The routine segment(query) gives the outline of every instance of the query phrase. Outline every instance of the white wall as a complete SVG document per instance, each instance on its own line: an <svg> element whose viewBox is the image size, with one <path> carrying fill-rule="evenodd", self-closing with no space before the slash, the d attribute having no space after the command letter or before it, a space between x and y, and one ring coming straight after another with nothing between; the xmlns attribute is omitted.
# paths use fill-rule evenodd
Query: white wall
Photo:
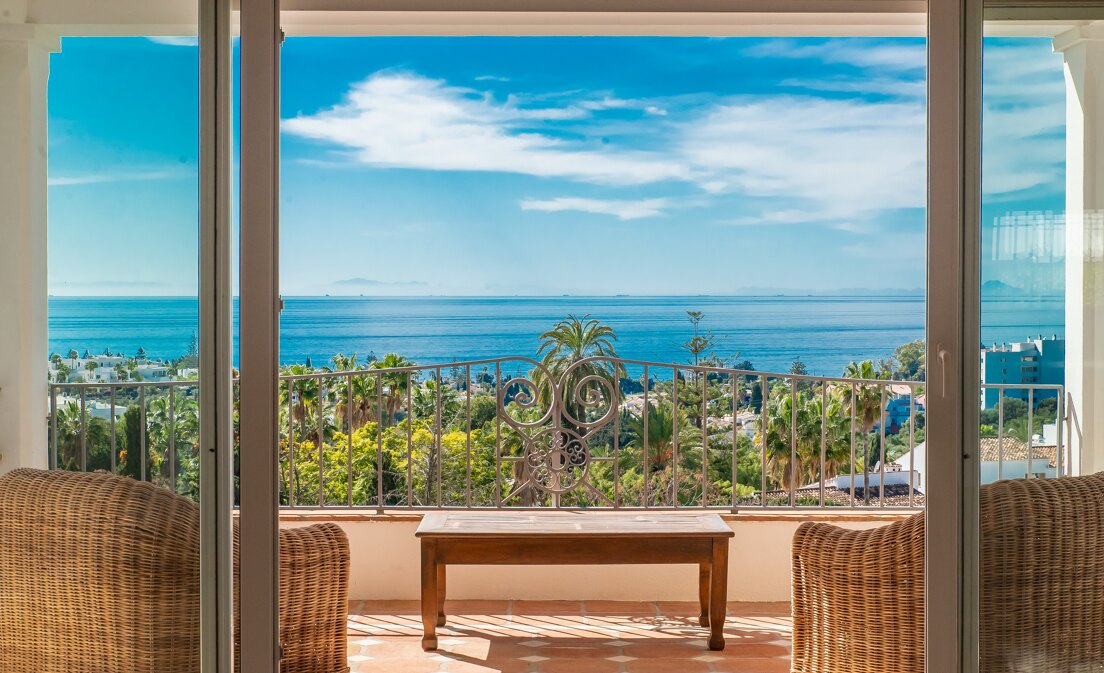
<svg viewBox="0 0 1104 673"><path fill-rule="evenodd" d="M50 42L40 39L33 27L0 23L0 317L0 417L0 474L20 466L45 467L47 460L47 372L46 169L47 117L46 100Z"/></svg>
<svg viewBox="0 0 1104 673"><path fill-rule="evenodd" d="M697 568L693 565L645 566L613 565L609 566L453 566L448 569L448 597L460 599L552 599L575 600L697 601ZM419 599L419 545L414 535L419 522L416 515L375 516L370 514L354 518L310 514L288 513L281 516L281 527L294 527L333 519L349 536L352 562L350 597L355 600ZM812 517L792 515L741 515L728 522L736 534L730 543L729 592L730 601L788 601L790 597L791 541L798 524ZM852 530L879 527L902 516L816 516Z"/></svg>

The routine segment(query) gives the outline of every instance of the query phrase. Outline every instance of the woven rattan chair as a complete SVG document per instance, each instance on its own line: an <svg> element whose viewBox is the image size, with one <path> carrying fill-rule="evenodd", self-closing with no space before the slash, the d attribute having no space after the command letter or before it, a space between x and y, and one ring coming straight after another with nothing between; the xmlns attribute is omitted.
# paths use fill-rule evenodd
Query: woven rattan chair
<svg viewBox="0 0 1104 673"><path fill-rule="evenodd" d="M1104 670L1104 505L1104 477L1104 473L1083 477L1056 479L1006 480L980 488L980 669L983 673L1086 672ZM849 531L823 523L804 523L797 529L793 545L793 673L924 673L924 517L920 514L873 530Z"/></svg>
<svg viewBox="0 0 1104 673"><path fill-rule="evenodd" d="M119 476L22 469L0 476L0 672L12 673L197 673L199 669L199 595L198 510L194 503L167 490ZM346 671L346 635L349 553L346 535L332 523L280 531L280 634L284 649L283 673L338 673Z"/></svg>

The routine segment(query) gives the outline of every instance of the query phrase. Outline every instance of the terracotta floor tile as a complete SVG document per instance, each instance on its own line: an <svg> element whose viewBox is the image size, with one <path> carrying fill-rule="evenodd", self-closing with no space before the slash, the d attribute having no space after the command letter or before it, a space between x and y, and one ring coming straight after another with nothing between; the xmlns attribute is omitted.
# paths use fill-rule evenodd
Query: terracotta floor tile
<svg viewBox="0 0 1104 673"><path fill-rule="evenodd" d="M503 660L468 661L460 660L448 662L445 667L448 673L523 673L530 670L530 663L513 659Z"/></svg>
<svg viewBox="0 0 1104 673"><path fill-rule="evenodd" d="M416 601L354 601L350 603L349 636L350 667L353 673L702 673L787 673L789 669L789 640L792 624L786 603L731 604L725 629L727 650L711 653L706 646L707 630L697 624L697 604L692 602L630 603L607 601L481 601L451 601L445 606L450 622L437 630L441 649L431 654L420 650L421 624Z"/></svg>
<svg viewBox="0 0 1104 673"><path fill-rule="evenodd" d="M655 616L657 612L655 604L650 602L601 601L586 601L584 605L587 615L644 616Z"/></svg>
<svg viewBox="0 0 1104 673"><path fill-rule="evenodd" d="M552 659L539 662L537 670L541 673L617 673L620 669L620 663L607 659Z"/></svg>
<svg viewBox="0 0 1104 673"><path fill-rule="evenodd" d="M556 659L608 658L619 654L618 650L605 645L606 640L586 644L573 642L567 639L539 649L538 655Z"/></svg>
<svg viewBox="0 0 1104 673"><path fill-rule="evenodd" d="M791 608L789 602L729 602L727 606L729 616L753 615L780 616L789 617L791 614Z"/></svg>
<svg viewBox="0 0 1104 673"><path fill-rule="evenodd" d="M696 602L678 602L662 601L657 604L661 615L672 617L692 617L696 619L700 613L700 605Z"/></svg>
<svg viewBox="0 0 1104 673"><path fill-rule="evenodd" d="M527 615L549 615L582 616L582 601L519 600L511 602L511 611L514 616Z"/></svg>
<svg viewBox="0 0 1104 673"><path fill-rule="evenodd" d="M711 670L708 662L685 658L657 658L655 659L643 659L626 662L626 670L632 673L706 673Z"/></svg>
<svg viewBox="0 0 1104 673"><path fill-rule="evenodd" d="M509 614L509 601L459 600L455 600L447 599L444 606L446 615L463 615L467 614L488 615L499 615L504 616Z"/></svg>
<svg viewBox="0 0 1104 673"><path fill-rule="evenodd" d="M725 673L790 673L790 662L788 658L769 659L763 658L745 658L743 659L734 659L715 662L715 670Z"/></svg>

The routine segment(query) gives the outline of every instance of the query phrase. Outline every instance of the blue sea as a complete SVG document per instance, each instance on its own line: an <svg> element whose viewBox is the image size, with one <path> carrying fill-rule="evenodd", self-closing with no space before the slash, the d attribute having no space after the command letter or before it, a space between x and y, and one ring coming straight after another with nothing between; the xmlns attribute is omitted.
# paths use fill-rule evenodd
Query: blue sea
<svg viewBox="0 0 1104 673"><path fill-rule="evenodd" d="M700 311L706 315L699 328L716 336L715 354L730 359L748 359L761 371L784 371L799 357L813 374L838 375L848 362L887 357L896 346L924 336L925 298L917 296L786 296L564 297L288 297L281 319L281 362L302 363L309 357L315 366L326 365L335 353L381 356L392 351L424 365L503 356L534 357L541 333L569 314L592 316L615 328L621 357L664 362L687 362L687 353L679 347L694 334L685 312ZM105 349L131 355L141 346L151 358L175 358L185 353L198 322L196 298L51 297L49 303L49 352L65 353L72 349L102 353ZM1063 335L1063 302L1061 297L1025 300L1000 298L983 301L983 342L1021 340L1030 335Z"/></svg>

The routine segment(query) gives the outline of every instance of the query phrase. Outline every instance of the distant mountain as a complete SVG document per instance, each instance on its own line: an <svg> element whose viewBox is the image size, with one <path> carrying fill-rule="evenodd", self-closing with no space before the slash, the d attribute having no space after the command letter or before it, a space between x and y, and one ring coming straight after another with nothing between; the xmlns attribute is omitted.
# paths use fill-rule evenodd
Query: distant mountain
<svg viewBox="0 0 1104 673"><path fill-rule="evenodd" d="M1014 296L1028 294L1024 289L1008 284L998 280L993 279L984 282L980 287L982 296Z"/></svg>

